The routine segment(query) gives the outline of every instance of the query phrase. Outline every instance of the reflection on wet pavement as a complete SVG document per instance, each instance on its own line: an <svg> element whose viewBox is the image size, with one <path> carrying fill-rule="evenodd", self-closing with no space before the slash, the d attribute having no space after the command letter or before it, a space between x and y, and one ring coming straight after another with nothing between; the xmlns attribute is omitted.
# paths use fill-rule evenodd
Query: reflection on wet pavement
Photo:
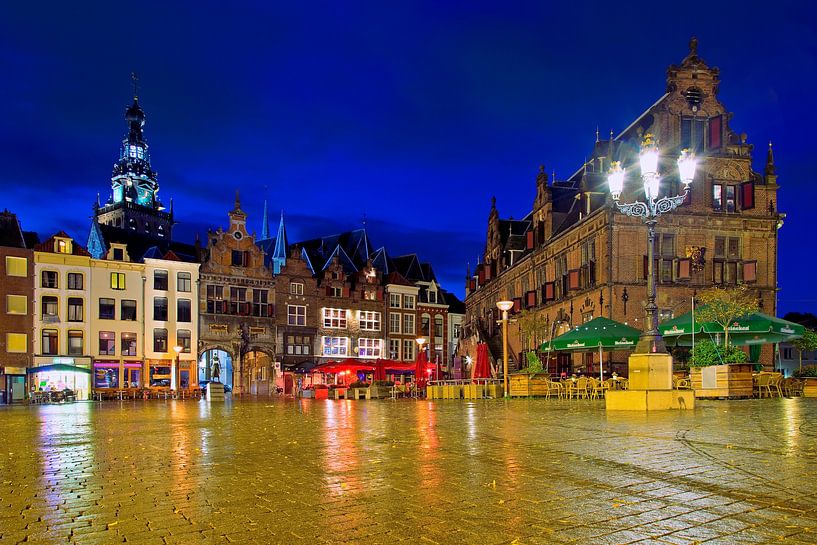
<svg viewBox="0 0 817 545"><path fill-rule="evenodd" d="M541 400L493 400L476 402L272 400L264 398L209 405L195 400L0 407L0 543L397 543L645 543L817 543L817 500L813 477L817 460L817 400L799 399L703 402L696 411L628 414L606 414L602 402L568 402Z"/></svg>

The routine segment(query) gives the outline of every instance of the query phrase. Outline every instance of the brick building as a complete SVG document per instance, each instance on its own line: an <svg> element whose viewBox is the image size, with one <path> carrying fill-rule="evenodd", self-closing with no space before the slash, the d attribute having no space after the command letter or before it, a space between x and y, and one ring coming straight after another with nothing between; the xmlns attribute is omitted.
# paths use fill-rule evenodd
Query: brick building
<svg viewBox="0 0 817 545"><path fill-rule="evenodd" d="M771 145L768 150L763 174L752 170L753 145L732 127L732 115L718 99L719 72L697 55L697 43L693 38L687 58L667 70L666 92L618 136L596 141L589 160L565 180L550 180L542 167L536 178L536 196L531 210L521 220L501 219L493 198L488 220L484 260L466 280L466 310L464 351L473 355L475 342L487 341L495 359L502 357L496 302L505 299L514 301L513 315L526 309L544 315L545 339L601 315L643 329L646 298L647 250L646 225L615 211L607 187L606 175L612 161L620 161L628 173L622 203L639 199L638 154L641 141L646 134L656 135L661 150L662 194L678 194L680 183L675 163L682 149L692 149L700 159L689 199L681 207L659 219L655 263L659 281L657 302L662 321L689 311L694 293L715 285L748 284L765 313L776 313L777 270L776 263L778 230L784 217L776 208L778 185ZM598 360L591 354L560 357L550 370L597 370ZM518 325L510 325L510 357L519 362L522 352L535 347L521 345ZM760 359L771 365L772 351L766 346ZM624 367L627 354L613 354L614 361Z"/></svg>
<svg viewBox="0 0 817 545"><path fill-rule="evenodd" d="M0 320L0 403L7 403L23 401L25 394L27 369L31 365L33 349L34 273L33 252L31 245L37 242L23 232L16 215L5 209L0 215L0 299L3 303L3 314Z"/></svg>

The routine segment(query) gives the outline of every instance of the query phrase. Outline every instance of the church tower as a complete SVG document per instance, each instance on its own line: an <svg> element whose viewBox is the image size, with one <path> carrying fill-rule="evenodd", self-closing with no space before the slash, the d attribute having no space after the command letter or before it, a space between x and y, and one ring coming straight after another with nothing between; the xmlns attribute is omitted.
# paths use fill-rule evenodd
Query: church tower
<svg viewBox="0 0 817 545"><path fill-rule="evenodd" d="M114 164L111 181L111 196L104 206L95 205L95 215L99 224L106 225L158 239L170 239L173 223L172 199L170 212L166 212L157 195L159 190L158 176L151 166L147 143L144 138L143 131L146 117L138 102L135 83L133 104L124 112L128 127L128 133L122 142L118 161Z"/></svg>

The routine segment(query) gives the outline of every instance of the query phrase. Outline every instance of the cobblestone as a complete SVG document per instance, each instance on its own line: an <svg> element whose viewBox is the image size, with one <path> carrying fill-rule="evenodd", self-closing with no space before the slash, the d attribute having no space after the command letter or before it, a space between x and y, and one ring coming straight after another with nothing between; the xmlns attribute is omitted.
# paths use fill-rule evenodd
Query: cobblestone
<svg viewBox="0 0 817 545"><path fill-rule="evenodd" d="M0 408L0 544L9 543L224 543L422 543L535 544L539 543L670 544L817 543L817 488L812 484L817 453L817 399L702 402L695 411L640 414L607 414L602 403L531 400L463 402L390 401L244 400L211 405L194 401L126 402Z"/></svg>

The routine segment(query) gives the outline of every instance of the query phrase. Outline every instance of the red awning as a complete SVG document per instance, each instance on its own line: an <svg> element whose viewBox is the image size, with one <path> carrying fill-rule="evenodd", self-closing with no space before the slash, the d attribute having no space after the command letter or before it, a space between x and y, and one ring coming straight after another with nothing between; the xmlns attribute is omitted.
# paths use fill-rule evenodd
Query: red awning
<svg viewBox="0 0 817 545"><path fill-rule="evenodd" d="M375 365L352 359L347 359L339 362L332 361L320 364L313 369L312 372L333 373L337 373L343 371L375 371Z"/></svg>

